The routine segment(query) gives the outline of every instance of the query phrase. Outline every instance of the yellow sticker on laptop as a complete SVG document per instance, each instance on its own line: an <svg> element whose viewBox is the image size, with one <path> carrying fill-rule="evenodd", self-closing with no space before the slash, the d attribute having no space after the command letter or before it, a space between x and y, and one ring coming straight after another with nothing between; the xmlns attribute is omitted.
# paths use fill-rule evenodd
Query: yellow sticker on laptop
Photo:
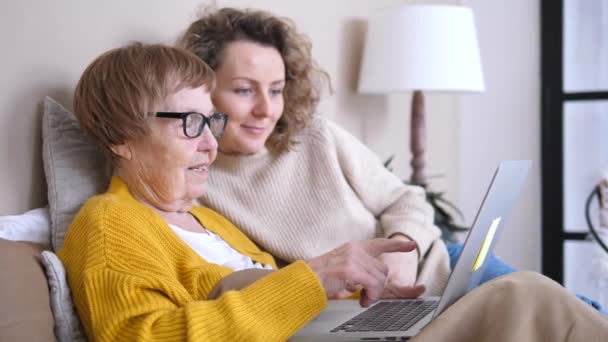
<svg viewBox="0 0 608 342"><path fill-rule="evenodd" d="M481 248L475 261L472 268L472 272L474 272L482 266L484 262L493 240L497 229L501 220L501 217L498 217L492 221L490 228L487 233Z"/></svg>

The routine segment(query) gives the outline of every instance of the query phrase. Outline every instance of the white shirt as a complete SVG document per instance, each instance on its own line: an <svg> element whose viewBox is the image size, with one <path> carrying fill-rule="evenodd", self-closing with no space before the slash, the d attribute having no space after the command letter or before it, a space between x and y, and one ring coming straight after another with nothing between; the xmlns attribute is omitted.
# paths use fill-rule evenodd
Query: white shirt
<svg viewBox="0 0 608 342"><path fill-rule="evenodd" d="M213 263L225 266L237 271L253 268L266 269L272 270L272 265L265 265L255 262L249 257L238 252L229 245L219 236L211 232L192 232L171 224L168 226L200 256L209 263Z"/></svg>

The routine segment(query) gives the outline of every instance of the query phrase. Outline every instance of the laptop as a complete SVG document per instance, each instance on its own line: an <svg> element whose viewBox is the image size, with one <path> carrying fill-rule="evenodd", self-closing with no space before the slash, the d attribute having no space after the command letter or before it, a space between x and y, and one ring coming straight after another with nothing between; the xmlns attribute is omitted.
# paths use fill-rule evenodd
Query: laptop
<svg viewBox="0 0 608 342"><path fill-rule="evenodd" d="M501 162L496 170L468 235L460 256L449 278L445 289L441 297L393 300L382 300L367 308L360 307L357 300L330 300L326 309L294 335L291 341L393 341L406 340L416 334L451 305L479 284L486 267L487 256L491 253L525 179L531 164L529 160Z"/></svg>

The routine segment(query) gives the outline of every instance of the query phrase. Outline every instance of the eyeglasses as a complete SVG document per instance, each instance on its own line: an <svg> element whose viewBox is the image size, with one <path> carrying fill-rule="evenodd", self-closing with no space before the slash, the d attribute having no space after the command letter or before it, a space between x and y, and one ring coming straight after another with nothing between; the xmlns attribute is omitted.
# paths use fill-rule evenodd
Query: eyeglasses
<svg viewBox="0 0 608 342"><path fill-rule="evenodd" d="M194 112L156 112L154 116L162 118L167 118L182 119L183 129L184 134L190 138L195 138L200 136L207 125L215 138L220 138L224 131L227 121L227 115L222 113L214 113L208 117L200 113Z"/></svg>

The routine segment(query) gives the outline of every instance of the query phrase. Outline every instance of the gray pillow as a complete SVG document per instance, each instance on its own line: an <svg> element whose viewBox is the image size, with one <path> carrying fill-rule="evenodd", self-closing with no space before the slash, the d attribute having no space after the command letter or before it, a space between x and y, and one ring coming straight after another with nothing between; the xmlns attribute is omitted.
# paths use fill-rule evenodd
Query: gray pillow
<svg viewBox="0 0 608 342"><path fill-rule="evenodd" d="M106 160L93 142L82 132L74 115L50 97L46 96L44 100L44 108L42 128L43 148L43 163L47 183L51 225L51 245L55 251L59 250L63 243L67 229L78 211L88 198L94 195L105 191L109 183L109 169Z"/></svg>
<svg viewBox="0 0 608 342"><path fill-rule="evenodd" d="M61 261L55 254L49 251L42 251L42 262L45 268L49 288L51 307L54 320L54 330L56 338L60 342L83 341L87 340L74 306L67 281L65 270Z"/></svg>

